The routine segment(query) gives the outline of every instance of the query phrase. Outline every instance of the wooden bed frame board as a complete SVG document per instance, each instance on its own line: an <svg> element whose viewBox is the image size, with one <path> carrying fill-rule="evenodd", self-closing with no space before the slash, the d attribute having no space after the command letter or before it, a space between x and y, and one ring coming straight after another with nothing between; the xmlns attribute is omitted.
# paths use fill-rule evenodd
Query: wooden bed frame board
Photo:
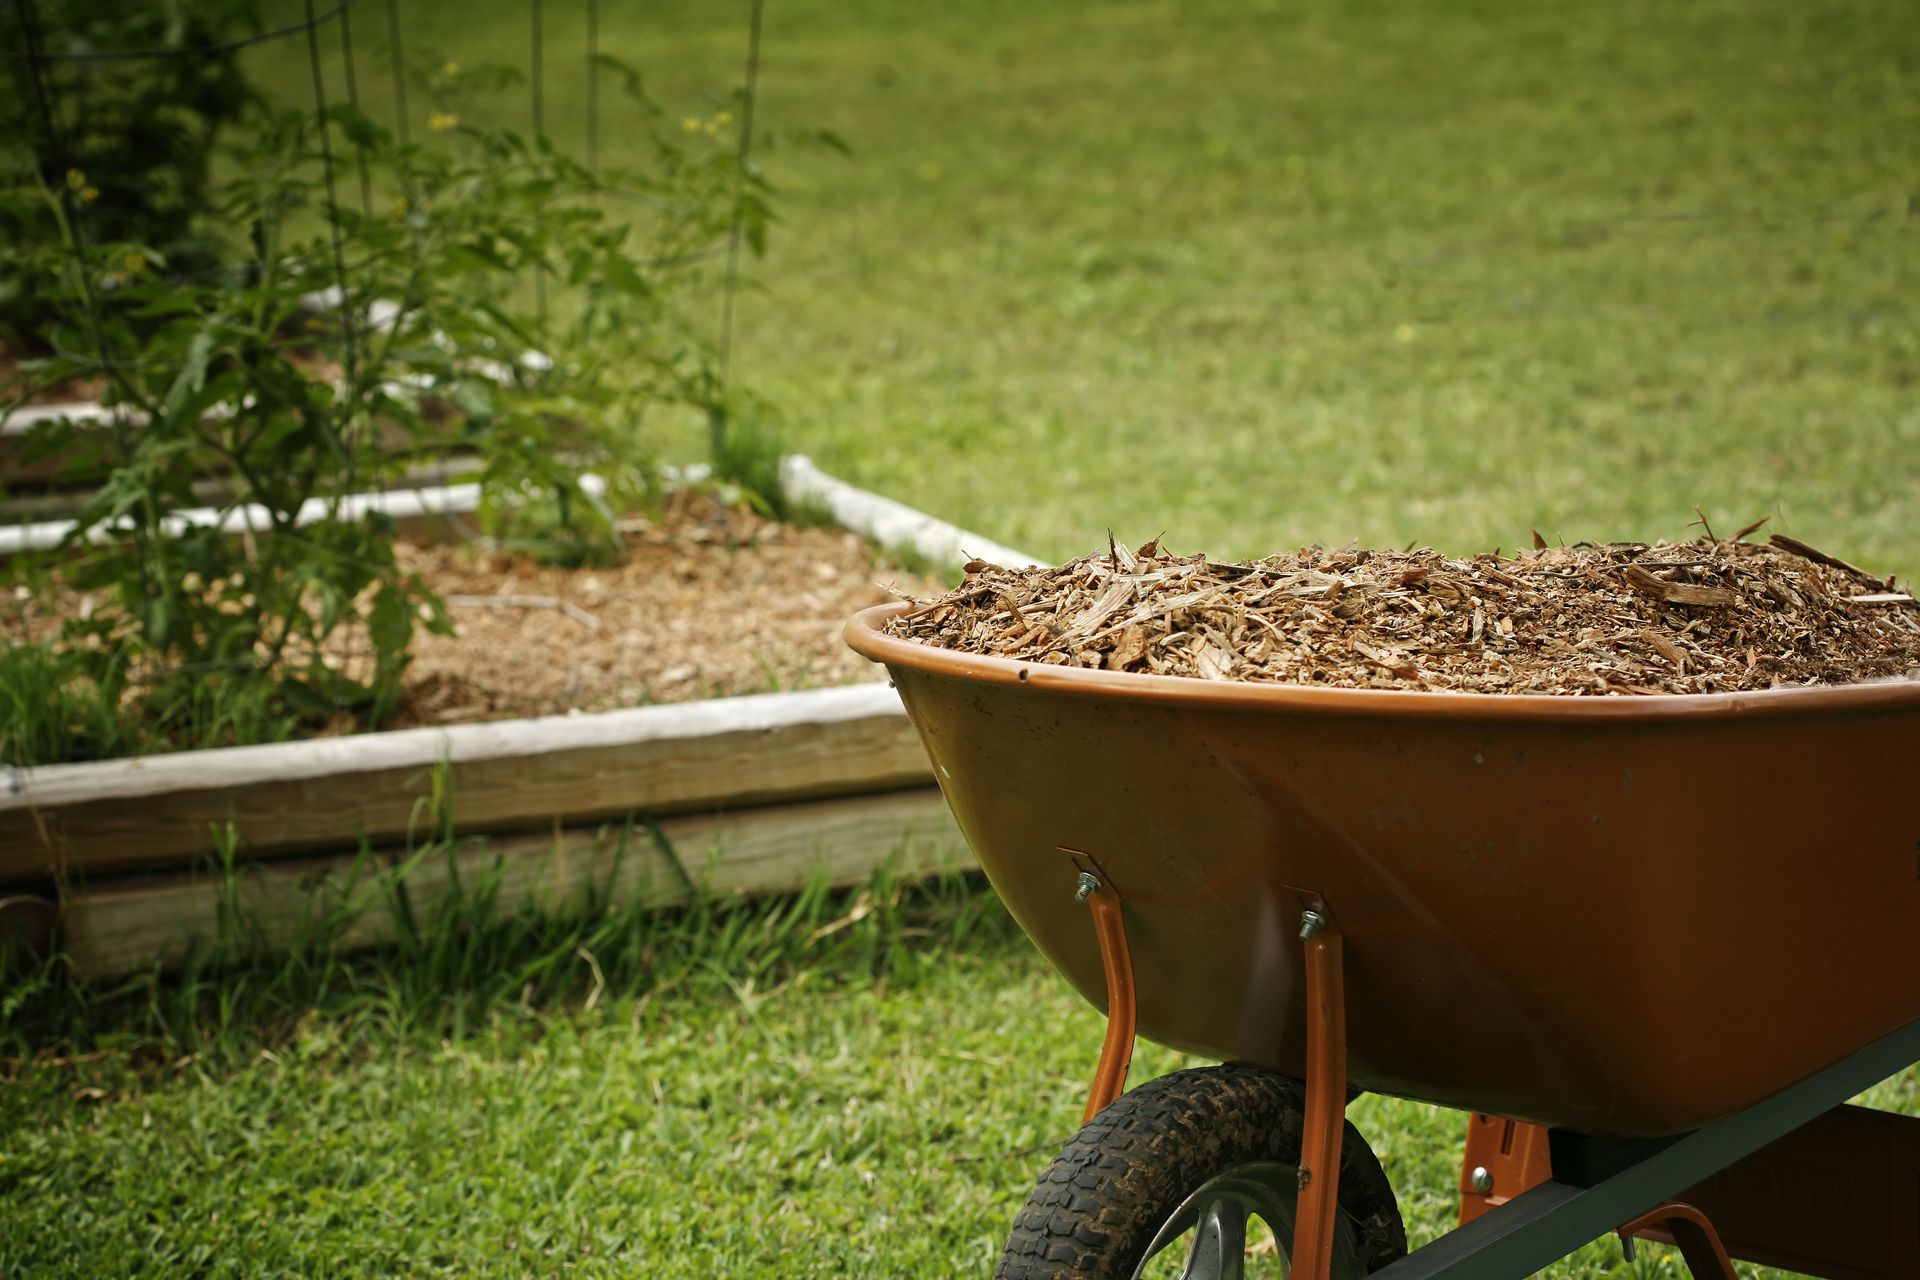
<svg viewBox="0 0 1920 1280"><path fill-rule="evenodd" d="M217 936L223 915L244 919L260 950L282 950L312 936L324 920L346 921L337 939L348 950L396 941L402 925L393 887L402 883L414 919L428 918L458 892L496 883L502 913L528 906L560 912L594 894L607 905L677 906L690 901L689 881L703 894L735 896L797 891L819 875L835 886L858 885L884 866L904 876L971 870L976 866L937 788L666 819L656 826L624 822L534 836L468 839L413 855L398 851L242 865L227 880L210 870L72 888L63 903L59 939L77 978L97 978L178 965Z"/></svg>

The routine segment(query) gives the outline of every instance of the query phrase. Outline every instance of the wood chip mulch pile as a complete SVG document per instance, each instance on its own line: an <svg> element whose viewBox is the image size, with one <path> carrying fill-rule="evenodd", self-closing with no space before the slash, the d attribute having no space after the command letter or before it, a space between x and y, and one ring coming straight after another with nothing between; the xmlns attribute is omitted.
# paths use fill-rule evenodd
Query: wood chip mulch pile
<svg viewBox="0 0 1920 1280"><path fill-rule="evenodd" d="M974 561L962 587L915 605L888 623L888 634L936 646L1039 663L1223 680L1465 692L1588 695L1706 693L1920 676L1920 607L1889 578L1880 578L1781 534L1764 543L1746 542L1752 528L1733 539L1545 547L1515 554L1453 559L1431 551L1302 550L1248 563L1169 554L1151 543L1134 553L1119 545L1056 568L1011 569Z"/></svg>

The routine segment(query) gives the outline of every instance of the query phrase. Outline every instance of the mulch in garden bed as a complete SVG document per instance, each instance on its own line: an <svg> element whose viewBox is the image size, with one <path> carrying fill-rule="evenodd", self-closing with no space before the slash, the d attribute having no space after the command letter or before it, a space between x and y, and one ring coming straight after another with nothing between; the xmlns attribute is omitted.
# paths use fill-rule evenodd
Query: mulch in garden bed
<svg viewBox="0 0 1920 1280"><path fill-rule="evenodd" d="M1888 677L1920 678L1920 607L1893 583L1785 536L1751 543L1757 525L1733 539L1549 547L1540 542L1529 552L1455 559L1430 550L1400 552L1309 548L1256 561L1224 563L1200 555L1176 556L1151 543L1134 553L1120 545L1056 568L1010 569L975 561L959 589L923 600L888 624L888 633L934 646L1049 664L1211 679L1350 687L1573 695L1685 694L1850 683Z"/></svg>
<svg viewBox="0 0 1920 1280"><path fill-rule="evenodd" d="M839 637L846 616L894 594L937 590L937 583L884 562L862 536L839 529L799 527L763 518L746 506L725 504L698 490L671 495L659 518L622 521L625 556L611 567L568 568L542 564L528 556L453 544L401 547L401 562L446 598L458 635L417 639L400 720L394 726L594 711L647 703L850 683L880 678L884 673L848 649Z"/></svg>
<svg viewBox="0 0 1920 1280"><path fill-rule="evenodd" d="M885 673L849 650L839 637L845 618L860 609L905 594L938 591L939 583L888 563L864 537L841 529L784 524L698 489L669 494L660 513L621 520L622 551L612 564L577 567L546 563L528 552L491 549L483 540L401 544L395 549L402 568L418 575L447 602L453 637L416 632L402 705L382 728L402 728L542 715L586 713L651 703L845 684L882 678ZM0 606L0 644L52 639L67 617L86 615L98 602L56 580L33 590L21 585ZM373 661L364 635L344 627L327 646L330 661L349 673ZM318 730L321 734L352 732L360 726L345 715Z"/></svg>

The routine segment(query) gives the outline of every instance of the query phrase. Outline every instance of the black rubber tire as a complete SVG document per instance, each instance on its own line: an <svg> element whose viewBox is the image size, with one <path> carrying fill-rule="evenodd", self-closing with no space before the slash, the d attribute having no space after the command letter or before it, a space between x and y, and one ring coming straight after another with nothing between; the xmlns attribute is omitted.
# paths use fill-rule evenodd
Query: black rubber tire
<svg viewBox="0 0 1920 1280"><path fill-rule="evenodd" d="M1047 1168L1017 1217L995 1280L1055 1280L1060 1277L1100 1277L1104 1280L1129 1280L1161 1227L1200 1185L1218 1174L1252 1161L1299 1163L1305 1099L1300 1083L1243 1065L1189 1069L1161 1077L1127 1093L1089 1121ZM1360 1274L1369 1273L1406 1254L1405 1231L1391 1186L1365 1140L1349 1122L1344 1129L1338 1207L1352 1229Z"/></svg>

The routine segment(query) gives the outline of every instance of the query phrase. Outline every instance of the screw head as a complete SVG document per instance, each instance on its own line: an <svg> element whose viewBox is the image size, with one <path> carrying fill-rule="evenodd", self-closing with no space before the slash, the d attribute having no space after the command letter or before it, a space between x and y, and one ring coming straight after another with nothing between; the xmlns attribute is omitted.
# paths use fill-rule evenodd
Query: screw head
<svg viewBox="0 0 1920 1280"><path fill-rule="evenodd" d="M1091 873L1083 871L1078 876L1075 898L1077 902L1084 903L1091 894L1099 891L1102 887L1100 880Z"/></svg>
<svg viewBox="0 0 1920 1280"><path fill-rule="evenodd" d="M1475 1194L1486 1195L1492 1192L1494 1180L1490 1171L1485 1166L1475 1166L1471 1172L1469 1178L1470 1185Z"/></svg>
<svg viewBox="0 0 1920 1280"><path fill-rule="evenodd" d="M1324 916L1316 911L1308 910L1302 913L1299 937L1303 940L1308 939L1323 929L1327 922Z"/></svg>

